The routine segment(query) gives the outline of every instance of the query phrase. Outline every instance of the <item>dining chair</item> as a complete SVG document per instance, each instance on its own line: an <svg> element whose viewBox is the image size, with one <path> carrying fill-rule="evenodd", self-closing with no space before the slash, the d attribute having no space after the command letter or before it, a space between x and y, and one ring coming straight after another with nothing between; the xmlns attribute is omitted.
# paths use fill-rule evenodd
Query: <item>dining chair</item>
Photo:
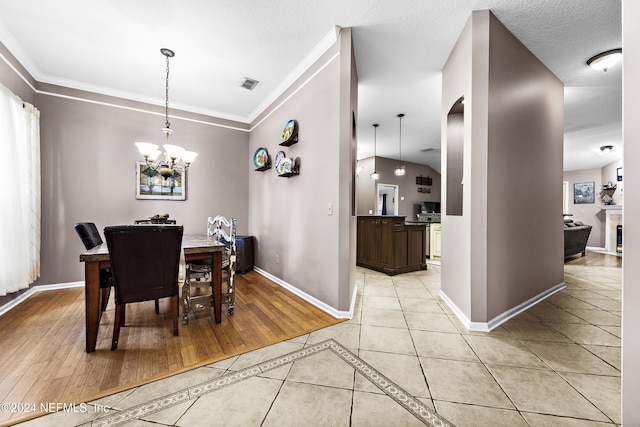
<svg viewBox="0 0 640 427"><path fill-rule="evenodd" d="M234 311L235 294L236 250L236 232L237 222L234 217L229 221L223 216L208 217L207 230L208 236L213 237L219 242L224 243L226 248L223 252L222 263L222 279L226 286L226 292L223 292L222 301L227 307L227 315L232 315ZM214 301L213 297L212 268L210 261L195 261L186 264L185 279L182 290L183 312L183 325L187 325L189 320L188 315L193 312L213 307ZM207 291L203 294L200 289L205 287Z"/></svg>
<svg viewBox="0 0 640 427"><path fill-rule="evenodd" d="M104 232L109 251L114 284L116 309L111 350L116 350L118 343L120 328L125 323L126 311L126 304L170 297L173 322L173 335L178 336L179 298L178 272L183 232L183 226L171 225L119 225L106 227Z"/></svg>
<svg viewBox="0 0 640 427"><path fill-rule="evenodd" d="M86 250L89 250L97 246L101 245L103 241L94 222L81 222L73 225L75 230L84 245ZM100 286L100 300L101 313L105 311L109 299L112 286L112 277L111 270L108 268L100 270L100 278L99 282Z"/></svg>

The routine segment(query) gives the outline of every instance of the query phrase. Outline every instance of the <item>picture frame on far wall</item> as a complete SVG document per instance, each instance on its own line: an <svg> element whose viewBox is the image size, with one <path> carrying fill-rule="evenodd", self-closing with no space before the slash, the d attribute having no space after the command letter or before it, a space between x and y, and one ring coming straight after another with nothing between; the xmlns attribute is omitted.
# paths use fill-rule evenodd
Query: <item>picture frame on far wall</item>
<svg viewBox="0 0 640 427"><path fill-rule="evenodd" d="M617 170L617 181L623 181L623 167L618 167Z"/></svg>
<svg viewBox="0 0 640 427"><path fill-rule="evenodd" d="M136 162L136 199L143 200L175 200L182 201L186 200L186 170L179 171L173 176L165 179L155 170L147 165L146 162Z"/></svg>
<svg viewBox="0 0 640 427"><path fill-rule="evenodd" d="M581 183L574 183L574 204L586 204L595 203L595 182L583 182Z"/></svg>

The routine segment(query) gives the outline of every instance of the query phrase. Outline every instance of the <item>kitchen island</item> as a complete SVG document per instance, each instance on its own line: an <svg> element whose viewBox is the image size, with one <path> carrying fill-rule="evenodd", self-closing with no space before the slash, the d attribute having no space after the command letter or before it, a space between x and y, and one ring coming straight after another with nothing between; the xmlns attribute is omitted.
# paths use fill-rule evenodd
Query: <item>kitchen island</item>
<svg viewBox="0 0 640 427"><path fill-rule="evenodd" d="M415 271L428 268L425 262L425 224L405 222L405 216L357 216L357 248L356 265L382 272L391 275Z"/></svg>

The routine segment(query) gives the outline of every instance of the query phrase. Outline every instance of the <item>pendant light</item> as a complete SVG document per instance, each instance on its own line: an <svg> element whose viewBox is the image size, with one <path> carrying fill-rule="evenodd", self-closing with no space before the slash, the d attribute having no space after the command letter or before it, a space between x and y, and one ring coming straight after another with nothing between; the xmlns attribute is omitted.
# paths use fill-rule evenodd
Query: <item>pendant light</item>
<svg viewBox="0 0 640 427"><path fill-rule="evenodd" d="M396 176L404 176L406 171L404 165L402 165L401 148L401 138L402 133L401 131L402 127L401 122L402 124L402 117L404 117L404 114L398 114L397 116L399 119L400 123L399 144L399 165L397 169L396 168L394 172Z"/></svg>
<svg viewBox="0 0 640 427"><path fill-rule="evenodd" d="M378 180L380 177L379 173L377 173L376 168L376 155L377 135L377 128L380 124L373 124L374 130L374 172L370 174L370 178L373 180Z"/></svg>

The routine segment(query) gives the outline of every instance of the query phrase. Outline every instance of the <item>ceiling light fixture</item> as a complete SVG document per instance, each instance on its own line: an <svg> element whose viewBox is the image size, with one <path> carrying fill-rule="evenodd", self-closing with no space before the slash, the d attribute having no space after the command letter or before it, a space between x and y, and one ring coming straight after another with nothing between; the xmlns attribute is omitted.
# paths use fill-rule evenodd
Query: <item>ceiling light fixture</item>
<svg viewBox="0 0 640 427"><path fill-rule="evenodd" d="M589 59L587 63L590 67L597 70L606 72L610 68L617 64L621 60L622 56L622 48L617 48L596 55Z"/></svg>
<svg viewBox="0 0 640 427"><path fill-rule="evenodd" d="M399 130L400 128L399 139L399 164L398 168L393 173L397 176L404 176L406 171L405 172L405 167L402 163L401 148L401 142L402 136L401 138L402 133L401 131L402 127L401 122L402 124L402 117L404 117L404 114L398 114L397 116L399 119L400 123Z"/></svg>
<svg viewBox="0 0 640 427"><path fill-rule="evenodd" d="M612 150L613 152L614 146L612 145L605 145L600 147L600 153L601 155L606 154L611 154Z"/></svg>
<svg viewBox="0 0 640 427"><path fill-rule="evenodd" d="M182 147L172 144L171 137L173 131L170 127L169 116L169 58L175 55L173 51L164 47L160 51L166 58L165 111L165 126L162 130L165 135L166 142L163 146L165 153L165 159L161 160L157 158L161 154L158 145L146 142L134 142L139 151L144 157L149 169L146 173L151 181L153 175L157 172L164 178L174 177L176 173L187 169L194 160L198 154L191 151L187 151Z"/></svg>
<svg viewBox="0 0 640 427"><path fill-rule="evenodd" d="M376 172L376 154L377 134L377 128L380 124L373 124L374 130L374 172L370 174L370 178L373 180L377 180L380 178L380 174Z"/></svg>

